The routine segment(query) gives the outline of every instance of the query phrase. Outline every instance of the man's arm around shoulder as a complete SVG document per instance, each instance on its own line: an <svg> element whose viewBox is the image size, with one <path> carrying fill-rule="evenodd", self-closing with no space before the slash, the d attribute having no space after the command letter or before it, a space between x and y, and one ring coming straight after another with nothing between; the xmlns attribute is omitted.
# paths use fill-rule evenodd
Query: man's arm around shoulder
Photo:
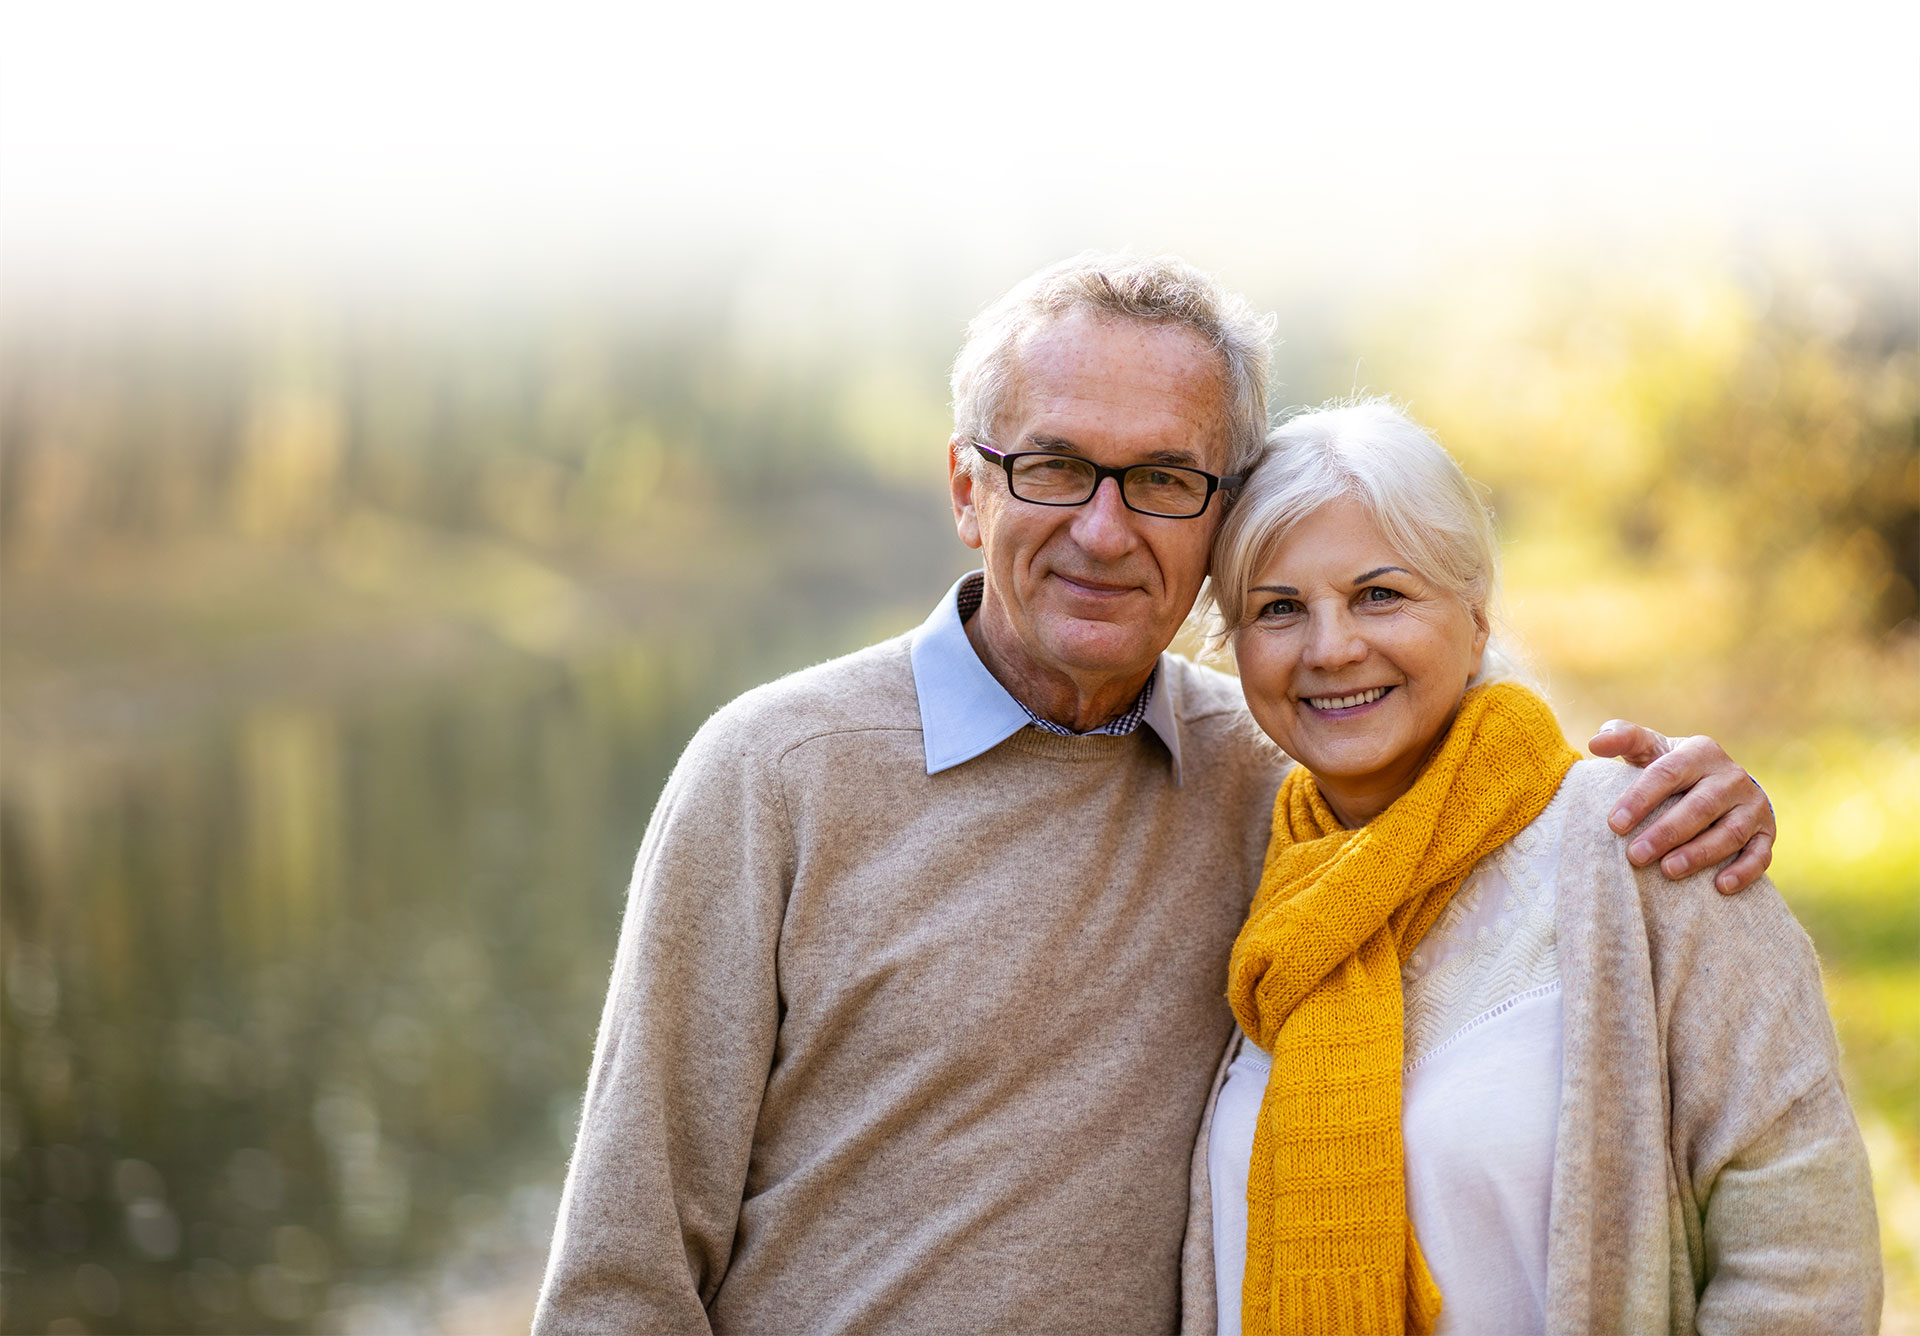
<svg viewBox="0 0 1920 1336"><path fill-rule="evenodd" d="M734 706L703 727L678 764L650 821L631 884L577 1139L534 1324L535 1333L702 1331L732 1251L756 1122L776 1042L779 1012L775 956L792 869L792 846L772 749Z"/></svg>

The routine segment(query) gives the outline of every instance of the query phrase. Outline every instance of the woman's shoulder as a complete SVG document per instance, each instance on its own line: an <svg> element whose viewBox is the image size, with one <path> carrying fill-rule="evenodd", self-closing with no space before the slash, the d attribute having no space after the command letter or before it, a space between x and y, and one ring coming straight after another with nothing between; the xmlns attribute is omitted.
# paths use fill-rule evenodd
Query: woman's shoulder
<svg viewBox="0 0 1920 1336"><path fill-rule="evenodd" d="M1563 779L1548 812L1556 819L1563 881L1569 869L1578 870L1582 883L1607 885L1623 895L1637 890L1635 871L1625 856L1629 838L1615 833L1608 824L1610 813L1641 771L1623 762L1614 760L1584 759L1575 762Z"/></svg>
<svg viewBox="0 0 1920 1336"><path fill-rule="evenodd" d="M1722 864L1709 865L1679 879L1668 879L1656 865L1636 869L1626 857L1632 837L1659 818L1676 800L1670 798L1631 831L1617 835L1607 822L1618 801L1641 773L1640 769L1617 760L1581 760L1570 769L1558 795L1564 808L1562 867L1579 869L1583 883L1637 900L1650 936L1657 938L1705 933L1714 936L1738 930L1749 947L1811 958L1811 945L1772 881L1764 877L1740 894L1723 896L1713 883Z"/></svg>
<svg viewBox="0 0 1920 1336"><path fill-rule="evenodd" d="M1615 973L1627 955L1645 962L1627 973L1649 970L1661 1013L1696 1042L1673 1041L1703 1054L1726 1045L1743 1047L1742 1031L1794 1036L1772 1058L1776 1064L1795 1065L1795 1053L1829 1063L1834 1055L1815 950L1774 884L1765 877L1737 895L1722 895L1713 883L1719 864L1668 880L1656 866L1633 868L1625 852L1636 831L1617 836L1606 824L1614 805L1639 772L1619 761L1583 761L1574 766L1563 786L1567 808L1557 913L1562 939L1582 944L1571 967L1605 977Z"/></svg>
<svg viewBox="0 0 1920 1336"><path fill-rule="evenodd" d="M1618 797L1631 787L1640 770L1619 760L1582 759L1575 762L1564 778L1556 796L1570 830L1590 831L1595 825L1617 840L1605 823Z"/></svg>

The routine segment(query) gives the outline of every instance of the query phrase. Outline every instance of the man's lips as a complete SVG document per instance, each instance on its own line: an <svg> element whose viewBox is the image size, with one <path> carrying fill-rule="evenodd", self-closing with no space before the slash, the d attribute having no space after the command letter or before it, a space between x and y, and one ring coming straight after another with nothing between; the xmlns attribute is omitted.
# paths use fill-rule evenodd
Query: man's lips
<svg viewBox="0 0 1920 1336"><path fill-rule="evenodd" d="M1137 591L1140 587L1136 585L1089 579L1085 577L1075 577L1055 572L1052 577L1067 587L1068 591L1079 596L1091 598L1113 598Z"/></svg>

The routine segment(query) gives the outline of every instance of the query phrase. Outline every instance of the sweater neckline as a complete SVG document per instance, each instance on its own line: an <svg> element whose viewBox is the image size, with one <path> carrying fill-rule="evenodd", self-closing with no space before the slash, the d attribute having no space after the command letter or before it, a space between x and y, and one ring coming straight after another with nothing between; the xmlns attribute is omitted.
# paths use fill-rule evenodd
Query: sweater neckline
<svg viewBox="0 0 1920 1336"><path fill-rule="evenodd" d="M1056 760L1084 763L1107 761L1126 754L1135 747L1142 745L1141 738L1158 736L1149 729L1140 729L1125 735L1082 734L1072 735L1056 735L1029 723L1010 736L1005 744L1024 754Z"/></svg>

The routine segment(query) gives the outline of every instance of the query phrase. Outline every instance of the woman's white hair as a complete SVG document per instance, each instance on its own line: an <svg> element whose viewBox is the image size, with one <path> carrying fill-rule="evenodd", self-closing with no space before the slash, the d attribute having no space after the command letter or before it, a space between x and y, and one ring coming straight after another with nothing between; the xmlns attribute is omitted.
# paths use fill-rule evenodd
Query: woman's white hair
<svg viewBox="0 0 1920 1336"><path fill-rule="evenodd" d="M1179 326L1195 333L1219 355L1230 435L1226 473L1239 474L1259 457L1266 428L1266 398L1272 317L1259 315L1245 299L1225 289L1207 274L1174 257L1088 252L1040 270L1014 287L972 320L950 376L956 435L991 443L993 427L1013 382L1022 346L1035 331L1077 312Z"/></svg>
<svg viewBox="0 0 1920 1336"><path fill-rule="evenodd" d="M1457 596L1473 615L1492 630L1499 577L1499 549L1494 520L1478 489L1436 439L1388 399L1336 401L1289 419L1267 435L1265 452L1229 509L1214 542L1209 585L1203 598L1211 647L1217 651L1251 620L1249 592L1285 536L1308 516L1338 499L1355 500L1400 557L1424 577ZM1517 653L1494 633L1473 683L1530 678Z"/></svg>

